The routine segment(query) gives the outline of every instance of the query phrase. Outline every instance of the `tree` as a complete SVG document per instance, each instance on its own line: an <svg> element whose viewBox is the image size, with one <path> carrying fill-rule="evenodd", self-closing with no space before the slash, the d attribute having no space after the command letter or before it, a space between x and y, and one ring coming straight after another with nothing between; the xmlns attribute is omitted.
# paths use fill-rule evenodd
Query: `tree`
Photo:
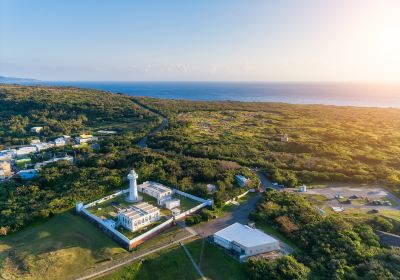
<svg viewBox="0 0 400 280"><path fill-rule="evenodd" d="M306 280L311 270L303 264L299 262L292 256L285 256L274 260L249 260L248 264L248 268L250 279L255 280L273 279L276 280Z"/></svg>

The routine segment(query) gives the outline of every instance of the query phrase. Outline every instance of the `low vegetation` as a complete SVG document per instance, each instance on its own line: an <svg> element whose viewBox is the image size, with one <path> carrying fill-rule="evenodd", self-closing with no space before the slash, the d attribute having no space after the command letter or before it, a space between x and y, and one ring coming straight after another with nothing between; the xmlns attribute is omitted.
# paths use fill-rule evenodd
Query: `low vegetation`
<svg viewBox="0 0 400 280"><path fill-rule="evenodd" d="M267 192L250 217L258 222L266 224L275 228L297 244L301 251L295 253L295 260L290 260L294 265L289 265L293 270L292 275L299 275L295 279L305 279L309 278L316 279L398 279L400 275L398 268L400 264L400 249L383 248L373 230L389 227L387 220L375 220L371 224L345 220L338 215L332 214L325 217L320 215L304 197L292 193L272 191ZM250 268L254 279L264 279L260 276L277 274L282 276L280 259L276 263L250 262ZM306 273L310 269L310 274Z"/></svg>
<svg viewBox="0 0 400 280"><path fill-rule="evenodd" d="M150 146L192 156L235 161L246 166L257 166L272 180L287 186L296 186L300 183L321 182L325 181L367 183L383 183L400 195L400 109L343 107L318 105L296 105L272 103L210 102L198 102L144 98L140 101L167 115L170 121L167 128L150 139ZM282 135L288 135L289 141L281 141Z"/></svg>

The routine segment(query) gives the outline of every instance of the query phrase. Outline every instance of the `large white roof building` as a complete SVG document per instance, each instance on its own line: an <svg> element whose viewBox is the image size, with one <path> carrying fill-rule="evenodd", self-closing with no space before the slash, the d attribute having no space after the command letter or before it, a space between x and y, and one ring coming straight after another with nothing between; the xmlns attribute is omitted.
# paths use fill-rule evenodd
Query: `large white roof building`
<svg viewBox="0 0 400 280"><path fill-rule="evenodd" d="M214 234L214 242L219 245L229 250L236 252L240 257L242 259L255 255L277 250L280 250L279 241L272 237L257 229L238 223L235 223L219 231Z"/></svg>
<svg viewBox="0 0 400 280"><path fill-rule="evenodd" d="M120 225L133 232L141 228L146 226L151 223L157 221L160 217L160 210L156 207L152 205L145 202L141 202L133 205L127 209L121 210L118 214L118 221Z"/></svg>

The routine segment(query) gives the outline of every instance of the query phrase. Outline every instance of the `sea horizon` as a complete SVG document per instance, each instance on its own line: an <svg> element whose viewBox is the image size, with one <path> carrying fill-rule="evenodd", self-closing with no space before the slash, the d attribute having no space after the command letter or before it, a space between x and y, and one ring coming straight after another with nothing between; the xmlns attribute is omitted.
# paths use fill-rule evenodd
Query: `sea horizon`
<svg viewBox="0 0 400 280"><path fill-rule="evenodd" d="M174 99L198 101L229 101L252 102L277 102L293 104L314 104L344 106L390 108L400 108L400 83L391 83L335 82L274 82L252 81L132 81L42 81L31 82L20 82L16 84L27 85L64 86L94 89L135 96L151 97L165 99Z"/></svg>

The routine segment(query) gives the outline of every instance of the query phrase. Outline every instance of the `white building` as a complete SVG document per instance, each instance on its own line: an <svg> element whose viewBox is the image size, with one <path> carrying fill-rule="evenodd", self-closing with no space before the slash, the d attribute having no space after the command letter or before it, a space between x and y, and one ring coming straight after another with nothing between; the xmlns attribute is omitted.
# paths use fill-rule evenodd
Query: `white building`
<svg viewBox="0 0 400 280"><path fill-rule="evenodd" d="M40 144L41 143L40 139L34 139L30 141L31 146L32 145L36 144Z"/></svg>
<svg viewBox="0 0 400 280"><path fill-rule="evenodd" d="M272 237L257 229L238 223L235 223L219 231L214 234L213 237L215 243L229 250L236 252L239 256L241 260L246 259L248 257L272 251L280 250L279 241Z"/></svg>
<svg viewBox="0 0 400 280"><path fill-rule="evenodd" d="M138 191L147 194L157 199L159 205L163 205L166 201L171 199L171 196L173 192L171 189L159 183L148 181L147 181L142 184L138 186Z"/></svg>
<svg viewBox="0 0 400 280"><path fill-rule="evenodd" d="M49 149L54 147L54 145L50 143L45 142L41 142L43 143L34 144L34 147L36 147L38 153L40 151Z"/></svg>
<svg viewBox="0 0 400 280"><path fill-rule="evenodd" d="M169 199L171 200L166 200L165 203L165 207L168 209L172 209L180 206L180 199Z"/></svg>
<svg viewBox="0 0 400 280"><path fill-rule="evenodd" d="M30 131L34 133L40 133L43 129L43 127L32 127Z"/></svg>
<svg viewBox="0 0 400 280"><path fill-rule="evenodd" d="M235 175L235 179L240 186L243 187L247 185L248 184L250 180L247 178L241 175Z"/></svg>
<svg viewBox="0 0 400 280"><path fill-rule="evenodd" d="M98 137L92 135L82 134L80 136L75 138L75 142L78 144L80 144L85 143L98 141Z"/></svg>
<svg viewBox="0 0 400 280"><path fill-rule="evenodd" d="M54 145L58 147L63 146L65 146L67 143L66 139L63 137L58 137L60 138L56 138L54 141Z"/></svg>
<svg viewBox="0 0 400 280"><path fill-rule="evenodd" d="M303 184L303 186L302 184L299 188L299 192L303 192L301 193L307 192L307 186Z"/></svg>
<svg viewBox="0 0 400 280"><path fill-rule="evenodd" d="M287 134L285 134L280 137L281 142L288 142L289 140L289 138Z"/></svg>
<svg viewBox="0 0 400 280"><path fill-rule="evenodd" d="M118 215L118 223L130 231L133 232L150 224L160 219L160 212L158 208L151 205L145 202L141 202L119 212Z"/></svg>
<svg viewBox="0 0 400 280"><path fill-rule="evenodd" d="M21 157L32 153L36 153L37 152L37 148L34 146L26 146L24 147L18 148L16 151L16 155L17 157Z"/></svg>
<svg viewBox="0 0 400 280"><path fill-rule="evenodd" d="M35 164L35 169L39 169L51 163L53 163L59 161L67 161L71 163L73 163L74 158L71 156L67 156L63 157L57 158L50 159L50 160L38 163Z"/></svg>

